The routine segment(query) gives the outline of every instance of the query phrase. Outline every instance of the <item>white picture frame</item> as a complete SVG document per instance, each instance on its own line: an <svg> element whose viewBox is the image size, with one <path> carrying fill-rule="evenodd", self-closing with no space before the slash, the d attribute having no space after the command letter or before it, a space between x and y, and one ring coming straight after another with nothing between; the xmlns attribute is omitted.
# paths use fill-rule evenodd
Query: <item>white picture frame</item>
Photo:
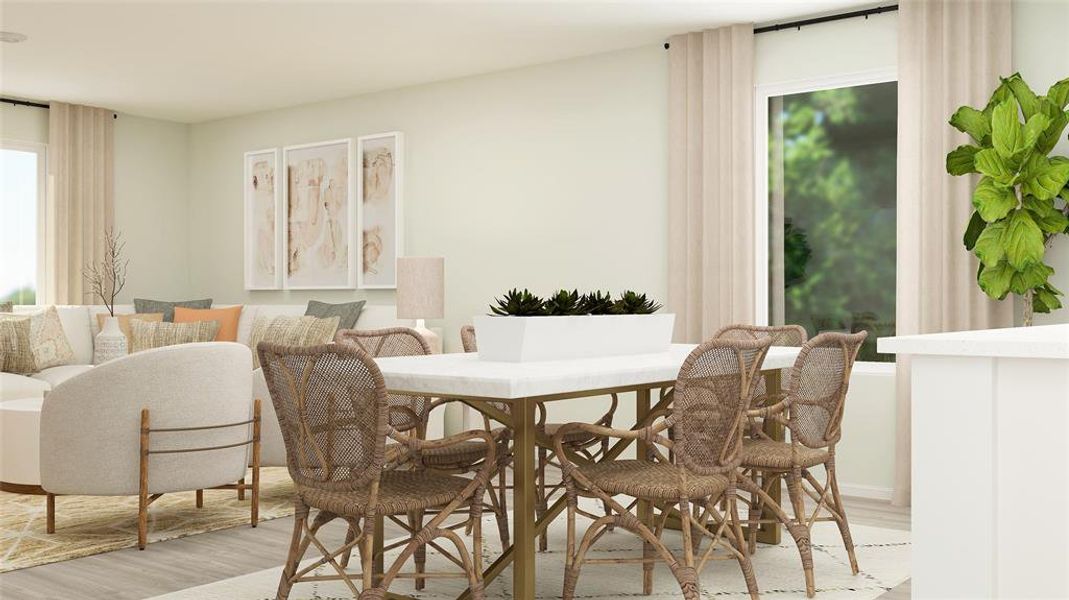
<svg viewBox="0 0 1069 600"><path fill-rule="evenodd" d="M283 289L293 290L353 289L356 285L356 268L357 254L355 244L355 208L356 189L354 140L350 138L286 146L282 151L283 197L282 242L283 254L282 259ZM323 160L321 179L327 182L327 190L333 182L338 184L334 190L344 190L344 205L336 216L335 228L331 229L329 215L323 226L327 229L314 234L315 239L308 248L300 248L301 241L294 234L294 225L308 207L324 205L324 194L329 192L316 185L318 196L313 203L308 198L295 199L303 194L290 189L294 181L291 169L316 160ZM325 252L329 259L297 262L302 259L293 257L293 252L308 254ZM345 168L343 182L338 171L342 164ZM304 206L293 206L295 202L302 202ZM326 246L328 238L335 240ZM340 242L345 248L337 247Z"/></svg>
<svg viewBox="0 0 1069 600"><path fill-rule="evenodd" d="M397 289L396 259L404 255L403 187L404 137L402 132L395 131L357 137L356 157L357 171L357 223L356 232L358 255L356 263L357 271L357 287L361 289ZM392 173L387 177L389 186L383 186L380 178L377 192L369 191L371 166L365 166L365 158L373 158L371 154L376 153L381 159L384 151L389 153L392 161ZM381 167L378 174L383 174Z"/></svg>
<svg viewBox="0 0 1069 600"><path fill-rule="evenodd" d="M276 290L282 288L283 248L282 222L283 218L282 191L279 176L281 171L280 152L278 147L245 152L243 156L244 249L244 289L249 290Z"/></svg>

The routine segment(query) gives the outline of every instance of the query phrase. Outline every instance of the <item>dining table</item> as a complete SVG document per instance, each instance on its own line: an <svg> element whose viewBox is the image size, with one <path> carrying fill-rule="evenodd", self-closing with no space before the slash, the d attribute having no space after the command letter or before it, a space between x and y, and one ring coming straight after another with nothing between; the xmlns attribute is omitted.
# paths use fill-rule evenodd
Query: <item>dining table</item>
<svg viewBox="0 0 1069 600"><path fill-rule="evenodd" d="M666 352L531 362L503 362L482 360L477 353L456 353L376 359L389 393L456 399L511 429L513 455L512 544L483 571L486 586L512 565L512 597L522 600L535 598L537 538L565 508L565 498L559 498L536 519L537 486L535 460L537 447L552 448L552 439L539 435L536 425L536 406L540 403L576 402L582 399L612 394L634 393L636 420L632 428L647 426L671 405L673 388L680 367L696 345L672 344ZM800 348L771 346L763 362L762 372L769 395L781 391L781 371L793 365ZM645 458L644 441L618 440L598 460L613 460L626 451L633 441L637 444L636 458ZM779 542L780 528L775 524L762 524L757 540L774 544ZM765 432L774 439L783 439L782 427L768 420ZM654 514L651 506L639 506L639 517L650 522ZM381 573L382 549L376 552L376 567ZM772 500L779 502L779 488L769 491ZM509 412L500 410L500 402L509 404ZM407 596L390 593L389 598L403 598ZM470 598L470 589L458 598Z"/></svg>

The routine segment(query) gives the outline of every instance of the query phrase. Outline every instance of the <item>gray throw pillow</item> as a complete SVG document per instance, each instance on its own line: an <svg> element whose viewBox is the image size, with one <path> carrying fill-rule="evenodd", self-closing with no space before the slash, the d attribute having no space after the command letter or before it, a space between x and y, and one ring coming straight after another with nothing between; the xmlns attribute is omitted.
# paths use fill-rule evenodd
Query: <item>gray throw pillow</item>
<svg viewBox="0 0 1069 600"><path fill-rule="evenodd" d="M207 309L212 307L212 298L197 300L177 301L173 302L134 298L135 313L163 313L163 322L173 322L175 307L180 307L196 309Z"/></svg>
<svg viewBox="0 0 1069 600"><path fill-rule="evenodd" d="M307 316L313 316L321 318L339 317L338 329L354 329L361 313L366 301L357 301L348 303L334 304L326 303L313 300L308 302L305 314Z"/></svg>

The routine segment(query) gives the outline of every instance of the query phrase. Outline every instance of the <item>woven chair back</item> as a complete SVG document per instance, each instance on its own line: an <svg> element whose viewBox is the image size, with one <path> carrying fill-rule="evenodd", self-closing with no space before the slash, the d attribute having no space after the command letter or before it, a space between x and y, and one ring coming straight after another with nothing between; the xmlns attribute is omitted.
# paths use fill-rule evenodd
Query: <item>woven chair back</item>
<svg viewBox="0 0 1069 600"><path fill-rule="evenodd" d="M379 479L383 465L387 423L387 404L385 384L381 372L368 354L359 349L335 344L306 347L293 347L263 342L257 348L264 375L282 432L290 475L297 485L332 491L349 491L366 488Z"/></svg>
<svg viewBox="0 0 1069 600"><path fill-rule="evenodd" d="M723 339L748 340L770 338L772 346L799 347L807 341L808 335L804 327L797 325L771 326L760 326L739 324L725 326L715 333L712 339ZM763 398L766 393L766 384L763 376L758 376L754 383L751 404L753 408L763 404Z"/></svg>
<svg viewBox="0 0 1069 600"><path fill-rule="evenodd" d="M750 400L752 382L758 374L771 340L767 338L754 340L712 340L699 345L687 358L681 368L676 382L673 402L675 453L678 461L690 471L700 475L712 475L726 472L737 467L739 463L738 452L741 441L741 425Z"/></svg>
<svg viewBox="0 0 1069 600"><path fill-rule="evenodd" d="M413 329L397 327L371 330L338 330L334 340L339 344L356 346L376 358L430 355L432 351L427 341ZM431 397L394 394L387 395L390 408L389 424L402 433L422 426L426 421L431 402Z"/></svg>
<svg viewBox="0 0 1069 600"><path fill-rule="evenodd" d="M852 367L862 343L867 336L867 331L853 334L829 332L820 334L805 343L802 348L791 372L788 390L788 424L793 438L810 448L823 448L837 442L841 436L841 423Z"/></svg>

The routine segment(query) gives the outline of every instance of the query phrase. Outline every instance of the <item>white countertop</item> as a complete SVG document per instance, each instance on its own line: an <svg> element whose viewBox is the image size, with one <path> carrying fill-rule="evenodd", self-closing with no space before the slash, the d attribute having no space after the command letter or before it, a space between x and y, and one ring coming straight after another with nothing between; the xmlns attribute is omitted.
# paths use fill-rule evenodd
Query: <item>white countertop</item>
<svg viewBox="0 0 1069 600"><path fill-rule="evenodd" d="M877 350L883 353L904 354L970 356L1069 359L1069 324L982 330L879 338L877 342Z"/></svg>
<svg viewBox="0 0 1069 600"><path fill-rule="evenodd" d="M426 356L376 359L389 389L438 396L513 399L542 396L674 381L683 362L695 346L687 344L673 344L670 351L663 353L556 361L520 362L500 362L480 361L476 353L456 353ZM799 348L772 347L766 357L763 368L767 370L792 367Z"/></svg>

